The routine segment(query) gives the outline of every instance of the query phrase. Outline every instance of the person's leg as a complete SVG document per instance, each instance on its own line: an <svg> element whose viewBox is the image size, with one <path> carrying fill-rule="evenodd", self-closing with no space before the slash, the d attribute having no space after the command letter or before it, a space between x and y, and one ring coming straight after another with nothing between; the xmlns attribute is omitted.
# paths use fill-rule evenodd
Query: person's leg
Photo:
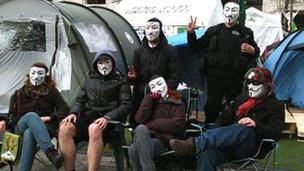
<svg viewBox="0 0 304 171"><path fill-rule="evenodd" d="M45 153L49 160L53 163L56 168L58 168L62 166L63 159L62 156L60 156L52 143L48 130L46 126L37 114L33 112L28 112L28 113L21 117L21 118L18 122L16 127L16 131L21 133L22 134L26 129L30 129L31 132L33 136L38 144L40 149Z"/></svg>
<svg viewBox="0 0 304 171"><path fill-rule="evenodd" d="M133 170L136 171L142 171L142 166L141 168L140 160L137 148L136 147L135 143L132 143L129 148L129 154L132 165Z"/></svg>
<svg viewBox="0 0 304 171"><path fill-rule="evenodd" d="M206 81L207 79L207 101L205 107L206 123L214 123L217 118L218 115L221 110L221 106L222 100L224 94L223 93L222 87L221 85L223 84L222 79L211 75L208 75Z"/></svg>
<svg viewBox="0 0 304 171"><path fill-rule="evenodd" d="M196 170L199 171L215 171L218 165L223 163L229 160L229 153L227 153L224 151L223 151L216 149L207 149L197 154L198 156L196 157L198 157Z"/></svg>
<svg viewBox="0 0 304 171"><path fill-rule="evenodd" d="M104 145L102 136L103 134L103 130L97 124L93 123L91 123L88 129L89 133L89 142L87 151L88 161L88 170L90 171L94 171L99 170L101 158L102 158L102 154Z"/></svg>
<svg viewBox="0 0 304 171"><path fill-rule="evenodd" d="M153 158L154 156L154 145L152 140L150 136L150 133L148 129L145 125L138 125L134 131L134 145L136 146L137 152L139 156L141 166L143 171L152 171L156 169L155 166Z"/></svg>
<svg viewBox="0 0 304 171"><path fill-rule="evenodd" d="M72 124L68 124L70 125L60 125L59 133L58 137L59 143L60 152L64 159L64 166L66 171L70 171L75 169L76 150L76 148L73 137L75 137L76 133L76 129L74 125Z"/></svg>
<svg viewBox="0 0 304 171"><path fill-rule="evenodd" d="M34 162L35 153L36 151L37 143L34 138L30 130L31 129L27 129L23 131L22 149L20 159L18 166L18 171L27 171L31 170L33 162Z"/></svg>
<svg viewBox="0 0 304 171"><path fill-rule="evenodd" d="M225 81L227 85L226 89L225 87L225 93L224 91L226 98L228 104L229 104L236 99L237 96L241 93L243 89L242 78L232 78L230 79L226 79L226 81Z"/></svg>
<svg viewBox="0 0 304 171"><path fill-rule="evenodd" d="M44 152L52 148L54 148L53 144L52 144L50 136L46 126L45 125L37 114L33 112L30 112L21 117L17 124L17 128L16 128L19 133L23 134L26 129L30 129L31 132L36 141L39 145L40 149L44 151Z"/></svg>
<svg viewBox="0 0 304 171"><path fill-rule="evenodd" d="M215 128L216 129L211 129L205 132L201 135L195 138L196 149L197 153L198 153L207 149L222 149L226 147L237 147L247 142L252 140L253 139L248 137L255 137L255 132L253 128L242 125L236 124L230 126Z"/></svg>

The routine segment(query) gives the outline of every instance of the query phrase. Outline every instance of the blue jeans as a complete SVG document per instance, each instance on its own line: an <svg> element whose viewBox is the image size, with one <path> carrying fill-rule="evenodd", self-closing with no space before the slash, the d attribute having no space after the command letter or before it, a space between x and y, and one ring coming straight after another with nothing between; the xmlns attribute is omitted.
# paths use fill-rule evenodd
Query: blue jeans
<svg viewBox="0 0 304 171"><path fill-rule="evenodd" d="M45 125L37 114L33 112L29 112L22 116L18 123L17 122L16 132L23 136L22 143L22 148L20 160L18 168L18 171L27 171L31 170L31 169L34 159L36 151L37 143L42 151L46 151L52 148L54 148L48 131L46 125Z"/></svg>
<svg viewBox="0 0 304 171"><path fill-rule="evenodd" d="M236 124L230 126L222 127L208 130L201 135L195 138L196 149L196 153L198 158L196 170L204 170L209 171L216 170L216 165L222 164L228 161L244 158L252 155L256 147L256 138L254 129L243 125Z"/></svg>

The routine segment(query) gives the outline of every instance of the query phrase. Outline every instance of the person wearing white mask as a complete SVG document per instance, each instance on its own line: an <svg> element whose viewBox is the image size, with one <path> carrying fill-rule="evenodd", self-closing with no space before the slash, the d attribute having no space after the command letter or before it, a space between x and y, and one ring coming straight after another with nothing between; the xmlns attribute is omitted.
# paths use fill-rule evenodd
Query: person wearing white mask
<svg viewBox="0 0 304 171"><path fill-rule="evenodd" d="M227 103L228 104L235 99L242 89L242 79L247 70L256 66L256 59L259 54L259 49L254 39L252 30L244 26L240 25L237 21L239 17L239 5L234 1L230 1L224 5L223 12L224 22L208 28L203 36L197 39L196 35L194 31L196 27L196 18L193 19L192 16L187 28L188 34L187 38L190 49L196 53L200 53L200 69L204 76L206 76L207 86L207 100L205 108L206 122L214 122L222 108L221 104L224 97Z"/></svg>
<svg viewBox="0 0 304 171"><path fill-rule="evenodd" d="M256 152L257 146L262 139L268 138L278 141L281 137L284 126L284 117L285 115L284 104L276 98L273 92L273 81L270 71L262 67L249 69L245 75L244 87L243 91L219 116L215 124L215 128L208 130L199 136L194 138L190 138L184 141L174 139L170 141L171 148L178 154L189 155L197 155L198 158L196 170L202 170L215 171L217 166L222 164L228 161L246 158L251 156Z"/></svg>
<svg viewBox="0 0 304 171"><path fill-rule="evenodd" d="M135 171L151 171L156 170L156 165L154 161L154 156L157 156L166 151L169 147L169 140L177 137L181 135L186 123L185 118L186 111L185 106L181 100L180 96L177 92L173 91L168 87L164 78L160 76L156 75L151 77L151 79L148 83L149 88L151 93L147 94L143 100L138 111L135 116L136 121L140 124L134 129L134 140L129 149L130 158Z"/></svg>
<svg viewBox="0 0 304 171"><path fill-rule="evenodd" d="M55 137L59 122L64 118L69 110L69 107L63 99L59 92L55 87L55 83L47 73L49 68L43 63L37 62L30 67L25 84L21 89L17 90L11 97L9 113L10 116L4 122L4 118L0 118L0 130L2 133L5 129L14 130L18 134L22 135L22 147L19 165L18 166L18 171L26 171L31 170L38 144L41 150L44 151L49 159L54 165L57 168L61 167L63 162L63 157L59 155L57 151L52 144L51 137Z"/></svg>
<svg viewBox="0 0 304 171"><path fill-rule="evenodd" d="M111 51L104 50L96 54L92 66L93 71L89 77L85 82L68 116L62 120L59 130L59 145L61 153L64 158L64 162L65 170L72 171L70 170L75 170L76 144L82 141L89 141L87 152L88 160L88 170L91 171L99 170L104 144L111 141L118 134L114 132L116 126L107 122L111 120L124 122L131 109L131 94L130 87L125 76L120 71L116 69L115 57Z"/></svg>
<svg viewBox="0 0 304 171"><path fill-rule="evenodd" d="M162 23L159 19L155 18L151 18L145 23L144 30L145 35L142 41L142 45L134 51L133 62L132 66L128 73L128 76L131 82L134 86L133 95L134 93L133 110L129 122L135 127L137 123L136 123L134 119L134 115L138 109L142 100L144 97L145 88L150 78L154 75L159 75L163 77L167 83L168 87L175 91L180 81L181 74L180 57L177 50L172 46L168 44L167 39L164 34L162 30Z"/></svg>

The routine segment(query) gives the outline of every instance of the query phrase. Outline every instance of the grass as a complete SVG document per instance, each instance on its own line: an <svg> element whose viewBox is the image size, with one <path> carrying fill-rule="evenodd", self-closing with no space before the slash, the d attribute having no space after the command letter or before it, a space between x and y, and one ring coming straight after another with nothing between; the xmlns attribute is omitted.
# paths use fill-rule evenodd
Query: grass
<svg viewBox="0 0 304 171"><path fill-rule="evenodd" d="M303 171L304 169L304 142L300 142L295 139L290 139L284 138L286 139L282 139L278 142L279 146L277 151L276 152L276 159L277 161L276 168L281 170L296 171ZM125 138L129 144L131 140L131 136L130 131L126 130L125 130ZM111 153L110 151L106 150L106 151Z"/></svg>
<svg viewBox="0 0 304 171"><path fill-rule="evenodd" d="M304 169L304 143L302 142L300 142L295 139L283 139L278 142L279 144L279 146L276 155L277 162L277 166L276 167L281 169L285 169L289 171L303 171Z"/></svg>

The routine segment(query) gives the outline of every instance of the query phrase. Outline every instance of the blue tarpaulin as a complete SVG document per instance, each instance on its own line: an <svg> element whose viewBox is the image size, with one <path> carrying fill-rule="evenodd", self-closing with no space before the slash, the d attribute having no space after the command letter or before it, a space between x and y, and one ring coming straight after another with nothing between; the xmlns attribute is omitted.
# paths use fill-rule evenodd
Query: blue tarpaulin
<svg viewBox="0 0 304 171"><path fill-rule="evenodd" d="M199 70L199 60L197 55L192 52L191 51L188 46L187 39L187 32L186 32L168 37L168 43L176 47L179 52L181 57L181 61L182 73L181 81L186 83L188 87L193 87L198 88L203 91L199 99L199 105L198 107L200 111L204 111L203 110L206 100L206 93L205 88L206 88L204 79L205 79L201 74ZM202 36L205 32L207 30L203 29L198 29L195 31L198 38Z"/></svg>
<svg viewBox="0 0 304 171"><path fill-rule="evenodd" d="M264 65L267 68L272 72L274 80L274 91L278 99L284 101L289 101L294 105L299 108L304 109L304 30L300 30L291 34L282 41L281 43L270 56L269 56Z"/></svg>

